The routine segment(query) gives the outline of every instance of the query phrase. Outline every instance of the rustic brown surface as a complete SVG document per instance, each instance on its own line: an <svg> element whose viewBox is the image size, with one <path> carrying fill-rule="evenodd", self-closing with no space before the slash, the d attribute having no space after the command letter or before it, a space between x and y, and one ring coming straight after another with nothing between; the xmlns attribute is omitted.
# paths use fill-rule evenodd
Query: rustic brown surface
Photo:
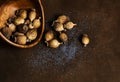
<svg viewBox="0 0 120 82"><path fill-rule="evenodd" d="M120 82L120 49L120 31L119 27L120 23L120 0L42 0L43 6L44 6L46 21L46 29L51 29L50 25L51 23L58 15L63 14L70 16L71 20L77 23L78 25L77 27L68 32L69 36L69 42L57 49L53 49L46 47L42 40L37 46L29 49L21 49L13 47L7 44L2 40L0 40L0 82ZM86 32L89 36L91 40L90 39L90 44L85 48L84 49L79 41L80 35Z"/></svg>

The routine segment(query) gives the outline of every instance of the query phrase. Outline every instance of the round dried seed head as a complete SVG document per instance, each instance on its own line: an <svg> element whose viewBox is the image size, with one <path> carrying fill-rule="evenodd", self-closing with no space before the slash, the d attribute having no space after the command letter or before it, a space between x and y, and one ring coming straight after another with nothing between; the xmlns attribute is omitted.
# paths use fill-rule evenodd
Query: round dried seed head
<svg viewBox="0 0 120 82"><path fill-rule="evenodd" d="M45 35L45 42L52 40L54 38L54 34L53 31L48 31Z"/></svg>
<svg viewBox="0 0 120 82"><path fill-rule="evenodd" d="M63 43L61 43L56 39L54 39L49 42L49 47L53 48L57 48Z"/></svg>
<svg viewBox="0 0 120 82"><path fill-rule="evenodd" d="M2 33L6 38L10 39L11 34L12 36L12 31L9 29L11 28L5 27L2 29Z"/></svg>
<svg viewBox="0 0 120 82"><path fill-rule="evenodd" d="M14 36L17 36L24 35L24 33L16 32L15 31Z"/></svg>
<svg viewBox="0 0 120 82"><path fill-rule="evenodd" d="M28 18L27 17L27 10L21 9L20 10L19 9L17 13L18 15L18 16L22 17L24 19Z"/></svg>
<svg viewBox="0 0 120 82"><path fill-rule="evenodd" d="M37 13L36 15L36 10L35 9L31 9L31 10L28 16L31 22L32 21L36 18Z"/></svg>
<svg viewBox="0 0 120 82"><path fill-rule="evenodd" d="M20 35L16 37L16 43L23 45L26 44L27 37L24 35Z"/></svg>
<svg viewBox="0 0 120 82"><path fill-rule="evenodd" d="M66 22L68 23L64 24L64 28L70 30L75 26L78 24L74 24L74 23L70 21L71 22Z"/></svg>
<svg viewBox="0 0 120 82"><path fill-rule="evenodd" d="M27 38L32 41L33 40L35 40L37 36L37 30L35 29L31 29L33 30L29 30L26 34Z"/></svg>
<svg viewBox="0 0 120 82"><path fill-rule="evenodd" d="M17 17L14 22L16 26L17 25L24 24L25 20L21 17Z"/></svg>
<svg viewBox="0 0 120 82"><path fill-rule="evenodd" d="M8 25L9 29L13 32L17 31L16 30L16 25L12 23Z"/></svg>
<svg viewBox="0 0 120 82"><path fill-rule="evenodd" d="M34 20L33 23L34 28L39 28L41 25L40 16L39 18Z"/></svg>
<svg viewBox="0 0 120 82"><path fill-rule="evenodd" d="M30 23L28 27L30 28L28 29L33 29L34 28L33 23Z"/></svg>
<svg viewBox="0 0 120 82"><path fill-rule="evenodd" d="M84 45L85 48L89 43L90 42L89 38L87 34L84 34L82 38L82 42Z"/></svg>
<svg viewBox="0 0 120 82"><path fill-rule="evenodd" d="M24 24L22 24L17 27L18 32L25 33L28 31L28 26Z"/></svg>
<svg viewBox="0 0 120 82"><path fill-rule="evenodd" d="M60 32L66 30L63 28L63 24L61 23L56 23L55 27L54 25L55 31Z"/></svg>
<svg viewBox="0 0 120 82"><path fill-rule="evenodd" d="M69 18L69 17L65 15L62 15L58 17L56 21L55 19L55 22L58 22L63 24L70 19Z"/></svg>
<svg viewBox="0 0 120 82"><path fill-rule="evenodd" d="M60 36L59 37L61 41L66 42L68 39L68 37L66 33L60 33Z"/></svg>

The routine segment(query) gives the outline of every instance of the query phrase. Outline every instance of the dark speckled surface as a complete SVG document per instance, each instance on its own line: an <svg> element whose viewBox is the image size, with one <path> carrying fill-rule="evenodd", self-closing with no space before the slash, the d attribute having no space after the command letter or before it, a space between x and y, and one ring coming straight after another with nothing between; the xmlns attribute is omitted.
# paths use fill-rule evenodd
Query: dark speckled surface
<svg viewBox="0 0 120 82"><path fill-rule="evenodd" d="M11 46L2 40L0 38L0 82L120 82L120 49L120 0L42 0L45 12L46 26L45 25L46 30L51 29L50 25L53 20L59 15L61 14L65 14L69 16L73 22L78 23L77 27L67 32L69 34L69 38L68 42L64 45L57 49L53 49L46 47L42 40L37 46L29 49L21 49ZM83 48L79 40L80 36L84 33L86 33L89 35L90 39L90 44L85 48ZM2 5L2 1L0 1L1 3Z"/></svg>

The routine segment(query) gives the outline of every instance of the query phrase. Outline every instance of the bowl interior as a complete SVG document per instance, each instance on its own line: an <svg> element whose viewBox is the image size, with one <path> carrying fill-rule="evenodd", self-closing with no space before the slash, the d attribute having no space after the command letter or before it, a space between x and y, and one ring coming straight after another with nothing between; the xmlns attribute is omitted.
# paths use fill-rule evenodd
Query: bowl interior
<svg viewBox="0 0 120 82"><path fill-rule="evenodd" d="M38 35L36 39L29 44L24 45L20 45L13 42L8 39L0 32L0 36L6 41L10 44L17 47L22 48L29 48L34 46L38 44L42 37L44 30L44 12L41 2L41 0L6 0L0 7L0 29L1 29L5 26L6 20L10 17L14 15L16 10L21 9L35 8L37 12L37 16L38 14L41 18L41 26L42 27L38 28Z"/></svg>

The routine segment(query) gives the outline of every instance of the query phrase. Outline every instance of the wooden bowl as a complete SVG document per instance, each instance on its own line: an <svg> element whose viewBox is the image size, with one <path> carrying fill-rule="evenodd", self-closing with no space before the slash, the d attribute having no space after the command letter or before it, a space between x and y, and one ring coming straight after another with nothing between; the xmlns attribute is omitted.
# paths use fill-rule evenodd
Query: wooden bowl
<svg viewBox="0 0 120 82"><path fill-rule="evenodd" d="M8 0L4 1L4 2L0 7L0 28L4 27L4 25L6 21L9 17L13 16L16 10L21 9L35 8L37 12L37 13L41 18L41 26L42 27L38 28L38 35L36 39L32 42L30 44L22 45L15 43L6 38L2 33L0 29L0 35L2 38L3 39L8 43L16 47L23 48L29 48L34 46L38 44L40 41L42 37L44 30L44 22L45 24L44 19L44 12L43 7L41 1L42 0Z"/></svg>

